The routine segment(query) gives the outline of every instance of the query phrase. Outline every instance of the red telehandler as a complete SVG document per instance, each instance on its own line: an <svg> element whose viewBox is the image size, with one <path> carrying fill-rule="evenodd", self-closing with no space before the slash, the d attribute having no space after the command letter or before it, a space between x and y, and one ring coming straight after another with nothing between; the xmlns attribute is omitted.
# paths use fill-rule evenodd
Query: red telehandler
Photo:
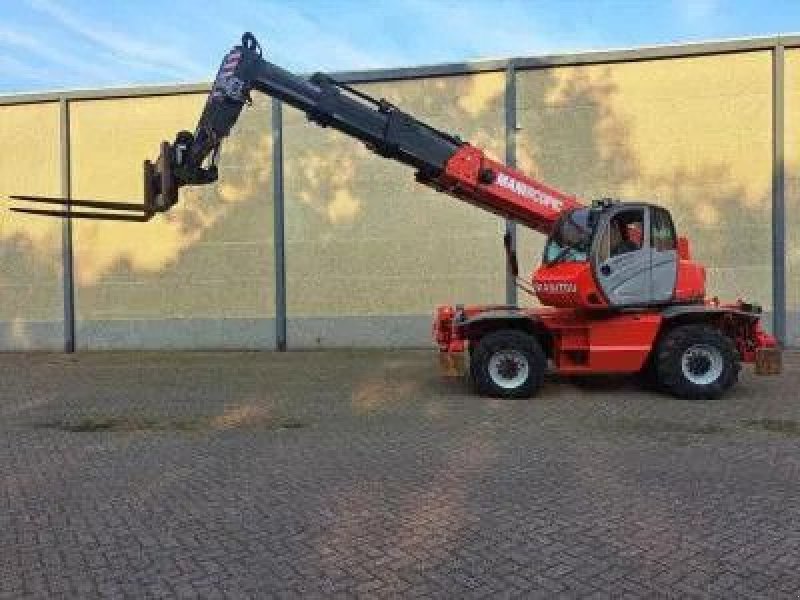
<svg viewBox="0 0 800 600"><path fill-rule="evenodd" d="M586 204L488 157L478 148L418 120L383 99L377 100L320 72L308 78L297 76L265 60L254 36L249 33L223 59L195 132L180 131L172 144L163 141L157 163L144 162L144 205L19 196L15 199L69 205L69 210L15 209L23 212L65 217L146 221L157 213L169 210L177 201L181 186L213 183L219 177L216 164L221 144L255 89L305 112L310 120L360 140L379 155L415 168L418 182L500 216L509 218L548 236L542 264L532 275L530 283L517 279L520 286L536 296L544 307L458 305L437 307L432 331L445 364L457 364L467 353L469 374L480 393L500 397L530 397L538 391L550 362L556 373L567 375L643 373L655 387L684 399L716 399L737 381L741 362L756 363L756 372L780 372L780 355L774 339L760 328L760 307L740 300L730 305L706 298L704 267L691 260L688 239L677 236L668 210L646 202L624 203L605 199ZM506 238L510 271L517 277L516 258ZM96 212L71 211L73 206L100 209Z"/></svg>

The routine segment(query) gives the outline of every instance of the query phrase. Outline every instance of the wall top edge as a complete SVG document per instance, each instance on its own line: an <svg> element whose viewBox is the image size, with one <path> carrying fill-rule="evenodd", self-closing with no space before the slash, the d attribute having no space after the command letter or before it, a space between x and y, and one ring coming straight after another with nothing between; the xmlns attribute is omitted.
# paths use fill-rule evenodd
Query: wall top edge
<svg viewBox="0 0 800 600"><path fill-rule="evenodd" d="M345 71L330 73L335 78L346 83L364 83L503 71L511 67L517 69L528 69L669 59L769 50L779 47L800 47L800 34L775 35L777 36L653 46L627 49L602 50L528 57L519 57L358 71ZM53 102L207 93L211 87L209 82L179 84L130 86L93 89L83 89L0 95L0 105L12 105Z"/></svg>

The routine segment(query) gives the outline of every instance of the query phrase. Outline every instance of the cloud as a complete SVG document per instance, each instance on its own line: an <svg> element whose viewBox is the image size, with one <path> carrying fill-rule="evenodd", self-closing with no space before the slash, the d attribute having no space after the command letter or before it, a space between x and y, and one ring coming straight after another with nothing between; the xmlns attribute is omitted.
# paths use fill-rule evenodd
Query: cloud
<svg viewBox="0 0 800 600"><path fill-rule="evenodd" d="M145 69L157 71L165 75L188 79L207 75L208 69L189 58L177 48L167 45L160 41L152 42L138 39L117 30L106 23L81 17L52 0L26 0L30 7L54 20L65 29L81 37L109 53L116 58L130 65L140 66Z"/></svg>
<svg viewBox="0 0 800 600"><path fill-rule="evenodd" d="M0 54L0 72L2 72L4 77L10 78L12 77L36 83L46 83L52 79L52 73L45 69L33 66L13 57L2 54Z"/></svg>
<svg viewBox="0 0 800 600"><path fill-rule="evenodd" d="M89 76L95 80L112 81L117 79L117 71L111 68L101 66L95 61L84 60L72 54L65 52L61 49L55 49L51 42L43 44L40 38L29 33L13 29L0 25L0 44L18 49L24 50L27 54L43 60L45 64L50 63L69 69L73 77L81 79ZM58 77L63 79L63 71Z"/></svg>
<svg viewBox="0 0 800 600"><path fill-rule="evenodd" d="M290 67L303 70L332 69L359 69L380 67L390 63L400 63L402 57L388 53L373 43L368 47L363 47L349 41L354 37L348 23L322 22L315 16L293 5L283 2L249 2L242 5L249 27L264 33L261 40L268 54ZM363 10L370 10L366 3Z"/></svg>
<svg viewBox="0 0 800 600"><path fill-rule="evenodd" d="M399 0L398 6L410 21L421 24L422 31L427 35L420 35L418 31L412 33L421 43L419 49L428 53L432 47L439 55L433 60L446 60L451 53L448 48L459 48L471 59L505 56L520 56L539 53L563 46L566 32L548 33L538 24L538 14L542 9L538 4L503 0L491 2L457 2L421 0Z"/></svg>
<svg viewBox="0 0 800 600"><path fill-rule="evenodd" d="M323 1L300 3L246 0L238 0L225 19L225 27L230 28L233 19L238 21L242 30L249 29L257 33L270 60L292 70L303 71L328 70L354 70L477 59L489 56L525 55L559 47L563 40L538 24L537 13L542 11L536 5L504 0L489 2L455 2L424 0L400 0L368 3L354 0L342 0L335 4Z"/></svg>

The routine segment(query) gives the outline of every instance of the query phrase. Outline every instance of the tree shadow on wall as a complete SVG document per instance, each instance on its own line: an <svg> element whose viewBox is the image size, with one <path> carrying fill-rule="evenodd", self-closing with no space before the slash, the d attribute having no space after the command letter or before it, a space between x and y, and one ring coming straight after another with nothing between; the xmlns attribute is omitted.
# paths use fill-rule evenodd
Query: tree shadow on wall
<svg viewBox="0 0 800 600"><path fill-rule="evenodd" d="M62 347L63 291L61 280L61 224L56 221L46 222L32 217L22 216L6 211L6 207L0 207L0 261L3 265L0 269L0 349L14 350L37 349L58 349Z"/></svg>
<svg viewBox="0 0 800 600"><path fill-rule="evenodd" d="M740 298L762 305L766 311L771 311L772 295L772 227L770 174L765 172L763 185L755 187L742 182L729 164L710 163L691 169L680 167L667 174L643 178L646 185L658 192L656 202L665 206L671 211L678 234L688 236L692 258L707 268L707 293L709 297L718 296L723 302L732 302Z"/></svg>
<svg viewBox="0 0 800 600"><path fill-rule="evenodd" d="M637 178L639 174L639 162L635 152L630 146L631 120L615 112L612 106L612 98L619 92L608 68L593 77L583 70L571 70L569 76L556 68L538 71L522 71L517 76L527 83L518 84L518 120L521 130L518 136L518 163L521 169L549 184L586 200L611 195L618 189Z"/></svg>

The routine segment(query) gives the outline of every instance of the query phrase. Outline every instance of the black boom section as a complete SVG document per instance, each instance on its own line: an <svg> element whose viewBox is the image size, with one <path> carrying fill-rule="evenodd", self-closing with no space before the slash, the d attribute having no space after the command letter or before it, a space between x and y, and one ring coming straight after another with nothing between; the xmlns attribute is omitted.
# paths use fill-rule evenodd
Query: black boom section
<svg viewBox="0 0 800 600"><path fill-rule="evenodd" d="M384 156L398 160L431 175L436 175L442 171L446 162L456 151L461 144L458 139L428 126L383 100L375 100L335 81L324 74L316 74L307 80L296 76L273 64L261 60L255 63L255 73L252 82L253 88L277 98L294 107L305 112L311 120L322 126L329 126L363 142L371 149Z"/></svg>
<svg viewBox="0 0 800 600"><path fill-rule="evenodd" d="M208 156L217 152L221 140L228 135L253 90L264 93L306 113L310 120L322 126L331 127L363 142L373 151L416 168L425 176L435 176L441 173L447 161L463 143L458 138L428 126L384 100L378 100L320 73L308 78L295 75L264 59L257 41L251 34L244 34L241 45L233 48L223 60L194 135L183 132L176 141L175 172L180 185L188 183L205 183L208 178L216 179L216 172L211 173L201 166Z"/></svg>

